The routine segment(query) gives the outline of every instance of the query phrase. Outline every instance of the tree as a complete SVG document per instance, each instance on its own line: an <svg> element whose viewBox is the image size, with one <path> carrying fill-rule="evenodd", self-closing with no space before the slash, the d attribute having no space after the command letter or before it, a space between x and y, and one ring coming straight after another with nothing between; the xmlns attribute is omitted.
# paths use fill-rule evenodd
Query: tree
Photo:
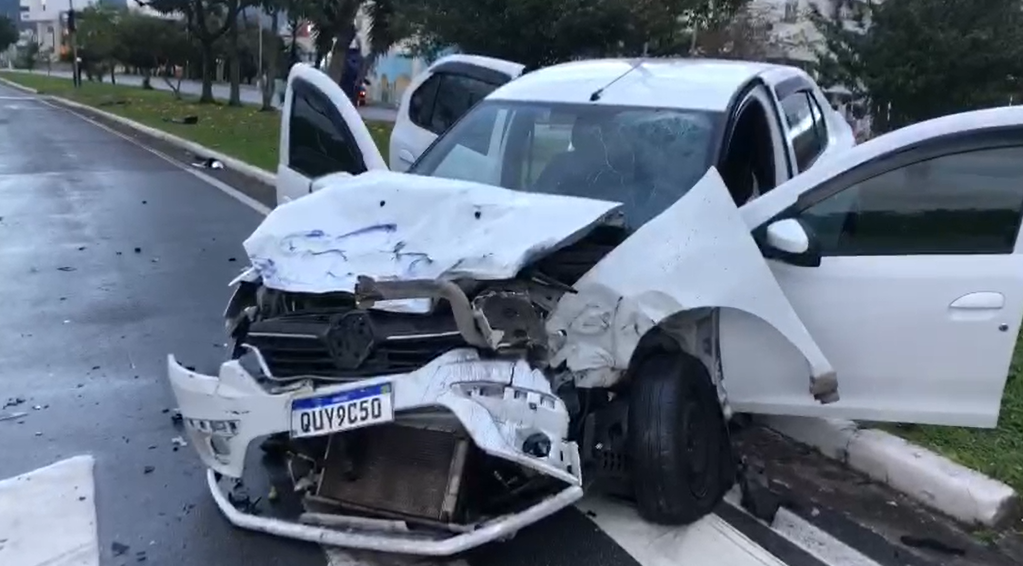
<svg viewBox="0 0 1023 566"><path fill-rule="evenodd" d="M795 45L775 37L774 28L773 6L755 4L748 4L744 6L735 6L735 11L718 18L706 18L691 39L690 55L729 59L760 61L783 58L786 51Z"/></svg>
<svg viewBox="0 0 1023 566"><path fill-rule="evenodd" d="M413 34L413 49L418 53L435 52L441 48L454 46L464 51L515 61L534 67L585 57L685 54L692 48L693 28L719 27L719 22L729 20L748 0L521 0L513 2L502 0L395 0L398 4L397 11L404 15Z"/></svg>
<svg viewBox="0 0 1023 566"><path fill-rule="evenodd" d="M272 99L275 87L275 82L278 73L277 69L281 58L283 45L280 40L279 29L279 22L281 11L291 5L296 5L297 3L284 0L263 0L261 6L264 13L271 17L271 27L269 32L264 31L263 40L264 44L262 66L263 72L260 77L261 99L261 111L270 111L274 109ZM291 31L294 35L297 30Z"/></svg>
<svg viewBox="0 0 1023 566"><path fill-rule="evenodd" d="M180 14L184 16L189 34L199 44L202 66L202 88L199 103L215 103L212 86L215 69L215 45L236 23L241 4L239 0L139 0L140 4L147 5L162 13L169 14Z"/></svg>
<svg viewBox="0 0 1023 566"><path fill-rule="evenodd" d="M1018 0L899 0L880 3L865 0L860 3L839 2L834 12L825 14L814 7L810 16L823 38L819 51L818 73L824 86L841 85L869 101L873 130L883 132L915 122L951 113L1008 103L1009 97L1020 92L1019 77L1023 77L1023 8Z"/></svg>
<svg viewBox="0 0 1023 566"><path fill-rule="evenodd" d="M117 59L125 65L139 70L143 76L143 88L151 89L151 78L155 70L183 61L188 52L185 31L178 22L136 13L128 13L121 18L116 28L117 42Z"/></svg>
<svg viewBox="0 0 1023 566"><path fill-rule="evenodd" d="M17 42L19 38L17 27L11 19L4 15L0 15L0 51L5 51Z"/></svg>
<svg viewBox="0 0 1023 566"><path fill-rule="evenodd" d="M118 46L118 37L117 28L121 15L120 10L101 4L96 4L83 9L78 15L78 24L76 34L76 41L78 45L78 54L81 59L87 76L90 81L95 73L102 82L102 77L108 69L111 74L111 83L116 82L114 75L114 63Z"/></svg>

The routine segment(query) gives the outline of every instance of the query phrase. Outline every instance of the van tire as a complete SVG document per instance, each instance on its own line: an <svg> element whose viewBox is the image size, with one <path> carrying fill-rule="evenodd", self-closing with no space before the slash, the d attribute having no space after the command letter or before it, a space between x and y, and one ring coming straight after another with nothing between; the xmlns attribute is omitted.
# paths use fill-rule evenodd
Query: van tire
<svg viewBox="0 0 1023 566"><path fill-rule="evenodd" d="M654 352L645 357L636 367L629 397L628 434L628 453L634 493L639 513L645 519L655 523L673 525L692 523L712 512L734 481L735 469L726 425L715 388L703 364L694 358L683 353Z"/></svg>

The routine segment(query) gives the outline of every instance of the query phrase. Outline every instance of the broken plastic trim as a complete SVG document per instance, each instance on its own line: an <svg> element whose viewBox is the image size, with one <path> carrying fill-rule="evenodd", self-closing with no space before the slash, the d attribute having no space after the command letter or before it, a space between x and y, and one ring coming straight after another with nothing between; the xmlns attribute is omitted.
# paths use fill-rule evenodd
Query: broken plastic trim
<svg viewBox="0 0 1023 566"><path fill-rule="evenodd" d="M448 281L431 280L379 281L367 276L359 276L355 288L356 305L362 308L371 308L377 301L434 298L443 298L449 302L458 330L470 345L489 349L491 344L476 326L474 313L468 298L463 290L455 283Z"/></svg>
<svg viewBox="0 0 1023 566"><path fill-rule="evenodd" d="M571 486L519 513L502 516L480 524L475 530L440 539L428 539L418 534L394 532L383 529L377 533L344 531L304 524L246 513L234 507L221 490L213 470L207 470L207 481L210 492L219 509L232 524L238 527L274 535L317 543L365 550L427 556L450 556L496 540L509 538L521 529L537 522L571 505L583 497L583 489L579 486Z"/></svg>

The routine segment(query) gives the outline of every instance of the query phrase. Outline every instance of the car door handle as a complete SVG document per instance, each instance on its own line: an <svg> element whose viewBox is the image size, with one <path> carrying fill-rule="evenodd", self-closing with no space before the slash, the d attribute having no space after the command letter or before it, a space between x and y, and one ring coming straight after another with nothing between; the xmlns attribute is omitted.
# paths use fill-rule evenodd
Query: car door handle
<svg viewBox="0 0 1023 566"><path fill-rule="evenodd" d="M401 150L399 153L399 159L410 165L414 162L414 158L412 154L409 150Z"/></svg>
<svg viewBox="0 0 1023 566"><path fill-rule="evenodd" d="M1005 298L1003 294L996 292L975 292L964 295L952 302L949 307L956 310L969 310L973 311L980 310L998 310L1003 308L1005 303Z"/></svg>

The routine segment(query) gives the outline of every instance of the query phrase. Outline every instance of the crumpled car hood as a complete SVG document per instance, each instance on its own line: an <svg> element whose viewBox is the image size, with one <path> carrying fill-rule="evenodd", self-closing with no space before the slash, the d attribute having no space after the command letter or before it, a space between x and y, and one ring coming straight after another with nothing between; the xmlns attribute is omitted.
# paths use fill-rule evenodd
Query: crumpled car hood
<svg viewBox="0 0 1023 566"><path fill-rule="evenodd" d="M619 204L573 197L518 192L483 184L375 170L338 181L318 191L274 209L244 243L246 253L265 286L283 291L317 293L354 290L358 275L381 280L410 279L448 279L470 277L481 280L512 279L527 263L585 234Z"/></svg>

